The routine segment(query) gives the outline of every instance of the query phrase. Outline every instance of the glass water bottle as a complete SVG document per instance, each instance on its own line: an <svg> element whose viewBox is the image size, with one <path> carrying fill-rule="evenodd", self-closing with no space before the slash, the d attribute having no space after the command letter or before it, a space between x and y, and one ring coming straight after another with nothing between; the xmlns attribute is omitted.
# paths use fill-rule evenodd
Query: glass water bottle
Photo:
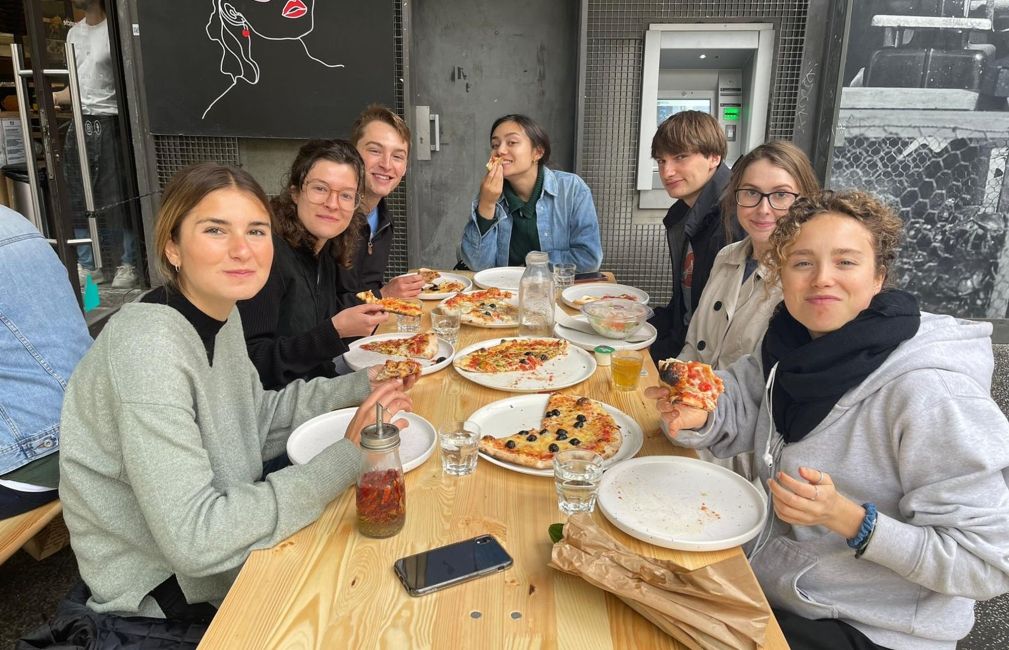
<svg viewBox="0 0 1009 650"><path fill-rule="evenodd" d="M532 251L526 255L526 268L520 280L520 336L552 337L554 322L554 299L553 276L548 264L548 256L546 252Z"/></svg>
<svg viewBox="0 0 1009 650"><path fill-rule="evenodd" d="M399 428L390 423L371 425L364 428L361 435L362 464L356 487L356 498L358 529L365 536L377 538L389 537L398 533L405 525L405 480L398 450L400 443Z"/></svg>

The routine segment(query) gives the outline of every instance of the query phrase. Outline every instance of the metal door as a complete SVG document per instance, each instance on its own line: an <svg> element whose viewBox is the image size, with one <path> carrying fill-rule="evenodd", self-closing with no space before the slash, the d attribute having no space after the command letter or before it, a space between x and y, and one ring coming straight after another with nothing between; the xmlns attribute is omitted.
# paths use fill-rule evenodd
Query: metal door
<svg viewBox="0 0 1009 650"><path fill-rule="evenodd" d="M457 250L490 154L489 131L495 118L511 113L525 113L543 125L551 139L553 168L573 172L578 44L578 0L551 1L525 0L508 3L486 0L424 0L410 4L407 117L414 132L408 177L409 261L412 268L421 265L450 269L458 261Z"/></svg>
<svg viewBox="0 0 1009 650"><path fill-rule="evenodd" d="M104 279L109 287L120 265L132 265L139 282L130 289L146 285L146 267L143 261L137 187L122 89L122 72L116 14L111 0L36 1L24 0L25 30L24 43L15 43L11 49L21 126L28 160L26 170L31 189L29 202L41 231L54 245L68 272L71 284L79 289L78 262L95 270L92 277ZM103 8L100 22L95 19L97 7ZM92 64L98 55L104 57L100 66ZM87 43L79 40L86 33Z"/></svg>

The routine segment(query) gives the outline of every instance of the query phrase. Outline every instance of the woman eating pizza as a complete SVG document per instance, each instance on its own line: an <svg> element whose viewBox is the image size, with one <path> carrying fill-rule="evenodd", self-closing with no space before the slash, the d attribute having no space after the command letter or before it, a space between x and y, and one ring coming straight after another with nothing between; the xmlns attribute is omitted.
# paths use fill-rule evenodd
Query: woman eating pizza
<svg viewBox="0 0 1009 650"><path fill-rule="evenodd" d="M353 218L363 192L363 163L356 149L348 142L341 140L314 140L302 146L293 162L283 191L273 202L275 221L273 266L265 286L251 299L239 302L250 357L258 370L265 389L284 387L294 380L337 376L334 359L349 350L343 339L368 335L389 317L381 304L364 304L344 308L339 299L337 276L340 266L349 267L354 258L359 229L366 224Z"/></svg>
<svg viewBox="0 0 1009 650"><path fill-rule="evenodd" d="M546 251L551 263L574 263L578 272L593 272L599 269L603 258L597 216L590 189L578 175L548 168L551 150L549 137L540 125L526 115L511 114L498 118L492 125L490 137L491 155L486 174L464 230L461 246L463 261L473 271L502 266L525 266L525 255L531 251Z"/></svg>
<svg viewBox="0 0 1009 650"><path fill-rule="evenodd" d="M95 616L165 619L181 624L188 637L207 625L251 550L270 547L317 519L328 503L355 482L360 460L358 437L380 403L390 414L412 406L404 391L414 380L373 381L377 368L340 377L297 383L279 391L264 390L248 356L236 301L254 296L268 279L273 253L269 206L264 192L247 172L206 162L180 171L165 190L156 230L159 271L168 283L114 314L75 371L67 388L61 425L60 496L81 576L91 592L87 605ZM344 437L303 465L281 469L261 479L264 461L282 452L292 428L320 413L361 404ZM98 626L99 633L113 636L120 629L112 622ZM116 636L117 646L131 644Z"/></svg>
<svg viewBox="0 0 1009 650"><path fill-rule="evenodd" d="M770 489L769 516L750 550L750 562L792 648L952 648L972 627L974 601L1009 592L1009 424L989 395L992 370L991 325L920 312L914 296L885 286L896 256L903 223L890 209L866 194L825 192L797 200L773 231L765 261L771 281L780 278L784 305L772 317L760 350L718 373L726 388L711 412L678 404L667 387L648 388L676 444L710 449L720 457L756 450L756 471Z"/></svg>

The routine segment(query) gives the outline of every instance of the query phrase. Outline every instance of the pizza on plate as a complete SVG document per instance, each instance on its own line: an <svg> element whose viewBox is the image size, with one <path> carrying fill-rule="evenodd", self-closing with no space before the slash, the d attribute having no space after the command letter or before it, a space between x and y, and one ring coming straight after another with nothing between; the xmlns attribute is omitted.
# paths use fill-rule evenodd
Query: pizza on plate
<svg viewBox="0 0 1009 650"><path fill-rule="evenodd" d="M716 408L718 396L724 391L724 383L714 372L711 366L705 363L690 361L685 362L677 359L659 360L658 367L660 380L670 388L670 401L681 403L687 406L713 412Z"/></svg>
<svg viewBox="0 0 1009 650"><path fill-rule="evenodd" d="M586 295L571 301L572 304L579 307L592 302L609 299L622 299L634 301L636 302L640 300L638 296L624 293L625 294L613 295L604 295L598 296L590 295Z"/></svg>
<svg viewBox="0 0 1009 650"><path fill-rule="evenodd" d="M376 376L374 381L384 381L396 378L404 378L414 374L421 375L421 367L419 363L409 359L400 361L390 360L386 361L384 365Z"/></svg>
<svg viewBox="0 0 1009 650"><path fill-rule="evenodd" d="M587 397L554 393L549 396L544 415L538 429L524 430L510 436L499 438L489 435L483 436L479 446L481 451L495 458L522 466L540 469L551 468L555 453L574 448L596 452L605 459L611 458L619 451L623 438L619 425L600 403Z"/></svg>
<svg viewBox="0 0 1009 650"><path fill-rule="evenodd" d="M429 332L417 334L411 337L380 340L362 344L361 349L385 355L412 357L428 359L433 359L438 355L439 346L436 334Z"/></svg>
<svg viewBox="0 0 1009 650"><path fill-rule="evenodd" d="M422 308L418 305L398 298L385 298L379 299L370 290L359 293L355 296L366 304L376 304L381 305L384 310L390 313L399 314L406 316L421 316L422 312Z"/></svg>
<svg viewBox="0 0 1009 650"><path fill-rule="evenodd" d="M436 294L455 293L464 290L466 286L463 282L459 281L446 279L446 280L428 282L422 287L421 294Z"/></svg>
<svg viewBox="0 0 1009 650"><path fill-rule="evenodd" d="M505 340L497 344L475 350L458 358L455 363L459 369L482 373L497 373L533 370L542 366L547 362L568 352L568 344L566 340L553 338L535 339L522 338Z"/></svg>
<svg viewBox="0 0 1009 650"><path fill-rule="evenodd" d="M461 293L445 301L445 306L457 309L461 312L461 323L482 326L507 325L518 325L519 308L508 301L514 296L512 292L495 288L490 289Z"/></svg>

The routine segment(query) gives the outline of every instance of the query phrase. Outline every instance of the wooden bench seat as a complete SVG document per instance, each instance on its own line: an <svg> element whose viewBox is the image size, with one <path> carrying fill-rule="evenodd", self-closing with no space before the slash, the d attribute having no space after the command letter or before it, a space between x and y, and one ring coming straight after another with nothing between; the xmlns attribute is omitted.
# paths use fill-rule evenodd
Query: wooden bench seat
<svg viewBox="0 0 1009 650"><path fill-rule="evenodd" d="M0 520L0 563L4 562L23 546L37 559L42 559L65 546L69 538L61 517L62 505L58 499L20 515L6 519Z"/></svg>

